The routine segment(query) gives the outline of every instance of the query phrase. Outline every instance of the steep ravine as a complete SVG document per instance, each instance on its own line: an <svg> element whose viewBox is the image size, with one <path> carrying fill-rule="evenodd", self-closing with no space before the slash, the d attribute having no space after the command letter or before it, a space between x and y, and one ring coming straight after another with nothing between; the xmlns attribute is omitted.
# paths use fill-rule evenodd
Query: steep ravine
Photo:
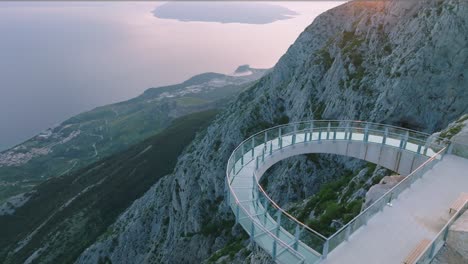
<svg viewBox="0 0 468 264"><path fill-rule="evenodd" d="M354 119L388 123L433 133L468 111L468 1L441 1L386 1L350 2L320 15L299 37L270 73L238 97L208 128L206 134L195 139L180 157L173 175L164 177L142 197L134 202L112 227L109 234L84 251L76 263L97 263L102 260L117 263L198 263L208 259L218 250L232 244L246 234L234 223L233 215L224 201L224 182L226 162L233 149L250 134L275 124L308 119ZM240 249L246 244L242 242L239 248L233 247L217 260L229 257L239 262L270 261L261 250L250 253ZM319 184L340 175L336 173L323 174L323 170L317 169L308 176L317 180L303 181L303 189L317 190ZM297 190L288 186L295 183L288 178L272 177L274 190L279 196L292 197ZM349 166L346 160L321 156L317 162L327 162L332 167Z"/></svg>

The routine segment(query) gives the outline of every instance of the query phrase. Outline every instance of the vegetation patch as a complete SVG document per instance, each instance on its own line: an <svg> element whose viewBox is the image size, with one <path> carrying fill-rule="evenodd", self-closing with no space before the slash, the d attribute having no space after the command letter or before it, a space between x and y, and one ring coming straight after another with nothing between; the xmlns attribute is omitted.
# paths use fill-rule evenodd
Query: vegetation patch
<svg viewBox="0 0 468 264"><path fill-rule="evenodd" d="M309 198L301 202L293 204L289 212L299 220L307 225L311 228L326 236L330 236L339 228L350 221L360 213L364 199L360 198L352 199L352 195L361 189L366 191L373 185L379 182L382 177L375 177L370 180L376 168L376 164L368 163L366 174L359 178L355 178L355 173L347 169L343 176L336 180L328 183L323 184L318 192Z"/></svg>
<svg viewBox="0 0 468 264"><path fill-rule="evenodd" d="M229 260L232 260L237 253L244 249L245 250L244 255L244 256L248 256L249 255L251 251L245 248L244 245L244 240L247 239L243 236L242 236L233 241L223 248L217 251L208 259L207 263L214 263L222 257L227 256L229 257Z"/></svg>
<svg viewBox="0 0 468 264"><path fill-rule="evenodd" d="M331 67L335 59L334 59L326 48L323 48L317 52L317 55L318 59L314 62L316 63L323 66L325 69L325 71L328 71Z"/></svg>
<svg viewBox="0 0 468 264"><path fill-rule="evenodd" d="M455 125L446 130L442 132L441 131L440 137L450 139L461 131L464 126L464 124L462 123L458 123L458 121Z"/></svg>
<svg viewBox="0 0 468 264"><path fill-rule="evenodd" d="M178 104L182 106L194 106L206 104L209 101L200 98L194 97L182 97L175 99L177 103Z"/></svg>

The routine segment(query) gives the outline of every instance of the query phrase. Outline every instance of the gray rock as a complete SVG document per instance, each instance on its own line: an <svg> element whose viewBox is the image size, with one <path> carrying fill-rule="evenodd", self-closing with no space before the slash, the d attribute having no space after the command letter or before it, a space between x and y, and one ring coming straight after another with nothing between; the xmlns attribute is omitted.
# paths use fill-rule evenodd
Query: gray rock
<svg viewBox="0 0 468 264"><path fill-rule="evenodd" d="M385 176L379 183L371 187L365 196L365 201L362 208L366 208L376 201L381 197L388 191L405 178L405 177L398 175L394 175L392 176Z"/></svg>

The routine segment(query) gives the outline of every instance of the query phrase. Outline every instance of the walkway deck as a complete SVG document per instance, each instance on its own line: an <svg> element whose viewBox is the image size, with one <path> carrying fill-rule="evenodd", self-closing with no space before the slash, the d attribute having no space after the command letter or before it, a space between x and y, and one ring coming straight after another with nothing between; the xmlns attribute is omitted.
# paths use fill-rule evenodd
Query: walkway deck
<svg viewBox="0 0 468 264"><path fill-rule="evenodd" d="M446 155L443 160L405 191L392 203L392 207L388 206L380 213L376 214L365 227L360 229L350 236L348 241L339 245L336 249L329 254L327 260L323 261L324 264L345 263L353 264L372 263L388 264L401 263L405 258L421 240L425 238L432 240L447 222L449 218L448 208L457 198L461 192L468 192L468 160L452 155Z"/></svg>

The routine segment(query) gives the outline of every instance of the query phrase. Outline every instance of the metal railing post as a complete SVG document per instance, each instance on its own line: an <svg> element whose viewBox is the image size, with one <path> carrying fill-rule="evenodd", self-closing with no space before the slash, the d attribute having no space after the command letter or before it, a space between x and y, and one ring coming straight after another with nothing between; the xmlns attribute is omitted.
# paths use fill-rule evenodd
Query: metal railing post
<svg viewBox="0 0 468 264"><path fill-rule="evenodd" d="M349 125L349 123L347 122L345 127L345 131L344 140L348 140Z"/></svg>
<svg viewBox="0 0 468 264"><path fill-rule="evenodd" d="M430 246L429 259L432 259L434 257L435 249L435 243L432 243L431 248Z"/></svg>
<svg viewBox="0 0 468 264"><path fill-rule="evenodd" d="M293 129L292 144L293 145L294 145L296 141L297 125L298 124L294 124Z"/></svg>
<svg viewBox="0 0 468 264"><path fill-rule="evenodd" d="M329 248L329 241L328 238L325 242L323 249L322 255L322 259L326 259L328 254Z"/></svg>
<svg viewBox="0 0 468 264"><path fill-rule="evenodd" d="M294 246L293 245L294 250L297 250L298 246L298 243L300 235L301 230L299 226L299 224L297 224L295 229L295 233Z"/></svg>
<svg viewBox="0 0 468 264"><path fill-rule="evenodd" d="M345 232L346 232L345 235L345 240L347 241L349 239L351 231L351 227L350 229L351 225L349 223L348 225Z"/></svg>
<svg viewBox="0 0 468 264"><path fill-rule="evenodd" d="M279 129L279 134L278 132L279 136L278 137L279 149L282 149L282 131L280 126Z"/></svg>
<svg viewBox="0 0 468 264"><path fill-rule="evenodd" d="M448 148L446 152L446 154L452 154L453 148L454 143L453 142L449 142Z"/></svg>
<svg viewBox="0 0 468 264"><path fill-rule="evenodd" d="M385 127L384 134L382 142L382 145L385 145L386 143L386 142L388 135L388 127Z"/></svg>
<svg viewBox="0 0 468 264"><path fill-rule="evenodd" d="M409 137L409 133L407 130L404 137L403 148L404 149L406 149L407 144Z"/></svg>
<svg viewBox="0 0 468 264"><path fill-rule="evenodd" d="M312 141L312 137L314 128L314 121L311 121L309 130L310 130L309 142L310 141Z"/></svg>
<svg viewBox="0 0 468 264"><path fill-rule="evenodd" d="M367 123L364 130L364 142L368 142L369 132L369 124Z"/></svg>
<svg viewBox="0 0 468 264"><path fill-rule="evenodd" d="M244 163L244 153L245 155L244 150L244 145L242 145L241 150L242 150L241 153L241 167L243 167Z"/></svg>
<svg viewBox="0 0 468 264"><path fill-rule="evenodd" d="M449 230L449 228L447 227L444 232L443 241L446 241L448 236Z"/></svg>
<svg viewBox="0 0 468 264"><path fill-rule="evenodd" d="M329 121L328 123L327 130L327 134L326 139L329 140L330 129L331 125Z"/></svg>
<svg viewBox="0 0 468 264"><path fill-rule="evenodd" d="M254 158L254 154L255 144L255 137L252 137L252 147L251 154L252 158Z"/></svg>
<svg viewBox="0 0 468 264"><path fill-rule="evenodd" d="M277 248L277 244L276 239L273 239L273 243L272 254L272 258L274 262L276 260Z"/></svg>

